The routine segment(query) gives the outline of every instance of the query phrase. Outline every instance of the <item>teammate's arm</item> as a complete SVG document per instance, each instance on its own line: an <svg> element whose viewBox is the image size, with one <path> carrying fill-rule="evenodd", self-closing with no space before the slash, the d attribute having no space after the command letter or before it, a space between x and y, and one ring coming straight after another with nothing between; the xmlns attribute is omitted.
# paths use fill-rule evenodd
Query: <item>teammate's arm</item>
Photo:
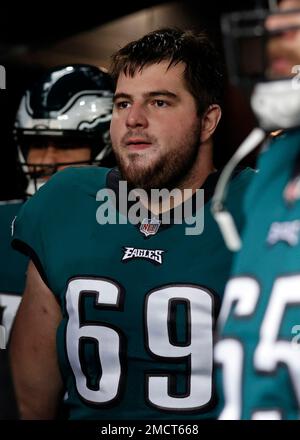
<svg viewBox="0 0 300 440"><path fill-rule="evenodd" d="M28 268L26 287L12 330L10 349L11 364L14 382L21 418L26 419L51 419L55 417L59 403L61 402L63 385L58 365L56 349L56 331L61 319L61 312L58 304L53 294L45 284L33 263L31 261Z"/></svg>

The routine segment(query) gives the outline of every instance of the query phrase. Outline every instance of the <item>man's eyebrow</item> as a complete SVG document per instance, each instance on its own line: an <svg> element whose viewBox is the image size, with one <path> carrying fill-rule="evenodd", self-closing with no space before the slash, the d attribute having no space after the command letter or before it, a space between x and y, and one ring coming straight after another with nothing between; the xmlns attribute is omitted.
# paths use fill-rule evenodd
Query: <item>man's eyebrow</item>
<svg viewBox="0 0 300 440"><path fill-rule="evenodd" d="M178 95L177 95L174 93L167 90L154 90L156 91L147 92L143 94L144 98L152 98L158 96L163 96L168 97L174 99L178 99ZM129 94L121 92L120 93L116 93L113 98L113 102L115 102L119 99L123 99L132 100L133 98L133 96Z"/></svg>
<svg viewBox="0 0 300 440"><path fill-rule="evenodd" d="M177 97L179 96L174 93L167 90L159 90L155 91L149 92L145 94L147 97L164 96L175 99L179 98Z"/></svg>
<svg viewBox="0 0 300 440"><path fill-rule="evenodd" d="M132 99L132 96L128 94L124 93L116 93L113 98L113 102L114 102L119 99L121 98L126 99Z"/></svg>

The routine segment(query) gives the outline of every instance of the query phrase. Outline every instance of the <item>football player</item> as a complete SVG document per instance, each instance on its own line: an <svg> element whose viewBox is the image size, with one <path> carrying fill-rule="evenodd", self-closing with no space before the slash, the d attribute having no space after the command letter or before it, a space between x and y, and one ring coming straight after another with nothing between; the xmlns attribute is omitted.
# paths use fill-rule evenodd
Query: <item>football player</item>
<svg viewBox="0 0 300 440"><path fill-rule="evenodd" d="M210 200L217 177L212 159L212 137L221 116L220 104L223 88L223 73L220 59L207 35L173 29L160 29L128 44L114 55L110 72L116 84L110 133L119 169L67 169L58 174L24 205L15 223L14 246L31 256L27 284L12 335L11 355L17 393L23 418L46 419L55 417L64 382L68 392L67 404L71 419L194 419L214 417L215 397L214 393L212 352L214 324L232 258L210 213ZM190 188L194 201L199 187L204 189L204 206L194 208L204 214L204 231L195 235L185 234L186 221L176 222L175 207L169 207L170 221L163 221L163 209L156 211L157 205L148 204L145 217L135 225L129 213L122 206L127 196L123 189L125 183L131 188L149 193L154 189L176 189L181 193ZM243 192L253 174L249 169L234 175L231 183L232 197L229 204L242 224L240 205ZM97 213L102 210L102 192L107 193L109 221L101 223Z"/></svg>
<svg viewBox="0 0 300 440"><path fill-rule="evenodd" d="M12 249L10 245L12 225L13 220L26 198L31 195L57 170L70 166L76 166L94 163L99 164L106 160L113 161L109 136L109 127L112 111L112 85L109 75L95 66L77 64L57 67L47 71L23 96L15 119L15 132L19 153L19 162L28 180L26 192L23 200L12 200L0 202L0 257L1 261L0 274L0 323L3 329L6 345L16 311L19 305L24 288L28 258Z"/></svg>
<svg viewBox="0 0 300 440"><path fill-rule="evenodd" d="M109 126L112 110L112 84L108 74L94 66L79 64L56 67L48 71L28 90L24 93L15 119L15 135L18 147L19 164L28 180L28 184L24 198L34 194L39 187L56 171L65 167L82 165L112 160L111 147L109 139ZM24 200L11 200L0 202L0 216L1 222L0 235L2 263L0 270L0 301L3 307L2 322L9 337L12 321L20 300L20 296L24 289L25 273L28 262L27 258L12 249L10 245L12 222Z"/></svg>
<svg viewBox="0 0 300 440"><path fill-rule="evenodd" d="M276 9L266 12L260 10L255 13L236 14L224 19L224 37L235 40L235 47L245 47L239 53L233 76L235 80L244 75L249 80L251 76L257 81L259 72L264 73L252 92L252 105L262 131L269 135L263 145L258 162L259 171L251 183L245 199L246 224L241 241L232 239L236 235L225 225L228 241L235 247L242 246L234 261L232 275L226 289L220 317L220 341L216 344L215 359L221 366L220 384L223 388L223 395L220 419L300 419L300 347L299 343L300 289L300 248L299 244L300 224L299 218L300 214L299 166L300 160L300 98L299 75L300 51L300 0L282 0ZM264 138L259 130L256 145ZM255 146L253 139L244 151ZM253 57L252 49L257 57Z"/></svg>

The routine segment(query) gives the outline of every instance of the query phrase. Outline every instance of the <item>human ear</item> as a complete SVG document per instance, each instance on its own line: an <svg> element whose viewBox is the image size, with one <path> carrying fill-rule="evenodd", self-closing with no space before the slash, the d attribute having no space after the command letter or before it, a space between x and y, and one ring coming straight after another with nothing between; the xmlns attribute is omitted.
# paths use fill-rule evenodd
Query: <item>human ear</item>
<svg viewBox="0 0 300 440"><path fill-rule="evenodd" d="M202 143L208 140L213 134L220 120L222 112L220 106L216 104L212 104L205 112L202 118L201 125L202 129L201 130L201 141Z"/></svg>

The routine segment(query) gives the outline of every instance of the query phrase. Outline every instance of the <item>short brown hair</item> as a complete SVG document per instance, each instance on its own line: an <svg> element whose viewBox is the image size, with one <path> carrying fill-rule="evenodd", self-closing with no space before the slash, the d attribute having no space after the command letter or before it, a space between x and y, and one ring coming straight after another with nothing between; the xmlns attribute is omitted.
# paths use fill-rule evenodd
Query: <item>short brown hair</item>
<svg viewBox="0 0 300 440"><path fill-rule="evenodd" d="M221 104L224 87L224 68L220 56L205 32L196 33L190 30L185 31L175 28L164 28L149 33L138 40L131 42L122 48L113 55L110 69L110 73L115 83L116 83L121 72L133 77L137 70L140 71L147 65L158 63L165 60L170 60L169 67L180 62L185 63L184 79L190 92L196 100L198 112L201 115L211 104Z"/></svg>

